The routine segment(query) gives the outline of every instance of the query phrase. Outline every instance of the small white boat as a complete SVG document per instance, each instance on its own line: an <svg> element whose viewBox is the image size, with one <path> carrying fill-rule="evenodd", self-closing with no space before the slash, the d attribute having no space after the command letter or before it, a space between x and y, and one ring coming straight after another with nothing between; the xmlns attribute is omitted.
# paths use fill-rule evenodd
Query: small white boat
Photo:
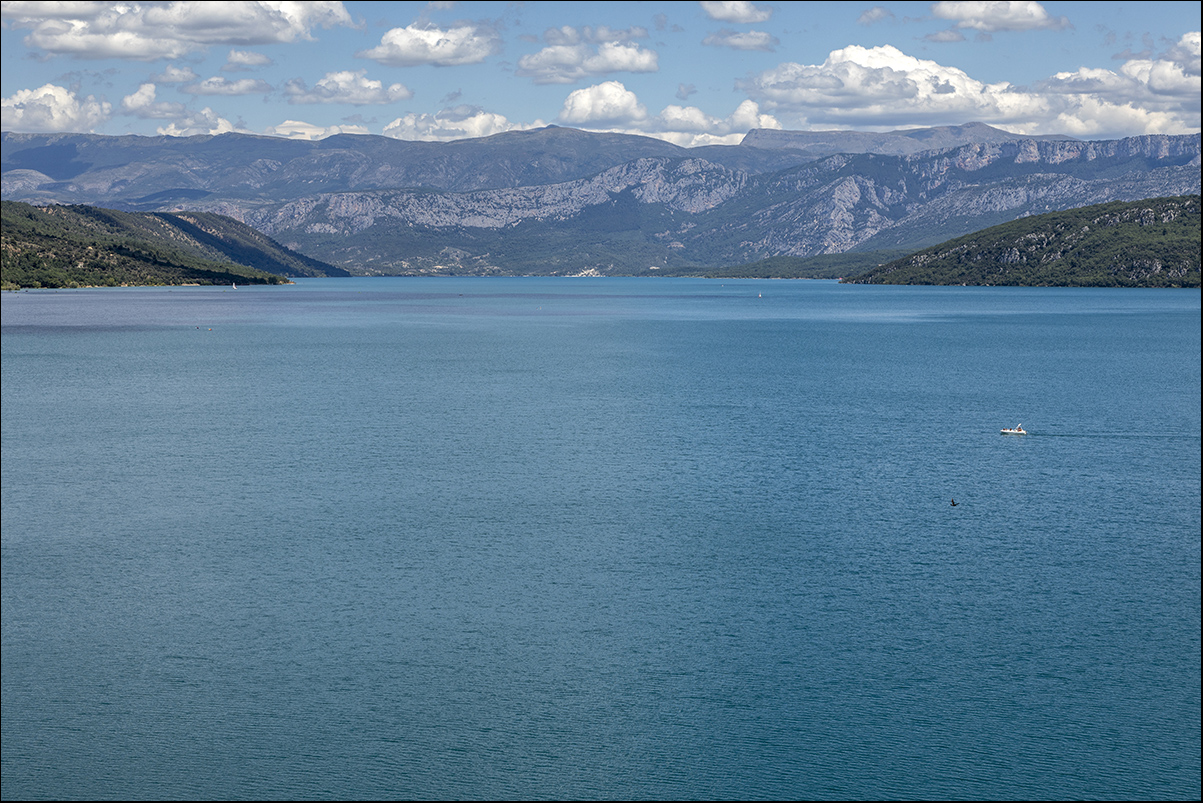
<svg viewBox="0 0 1203 803"><path fill-rule="evenodd" d="M1013 428L1005 428L1000 430L1000 434L1024 435L1028 433L1022 428L1022 423Z"/></svg>

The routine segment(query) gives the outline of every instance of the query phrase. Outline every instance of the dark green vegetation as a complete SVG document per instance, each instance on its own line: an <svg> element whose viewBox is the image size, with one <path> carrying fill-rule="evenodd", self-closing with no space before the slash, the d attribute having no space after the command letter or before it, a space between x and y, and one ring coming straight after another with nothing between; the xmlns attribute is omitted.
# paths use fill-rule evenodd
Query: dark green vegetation
<svg viewBox="0 0 1203 803"><path fill-rule="evenodd" d="M35 207L24 203L3 201L0 231L0 283L4 289L139 285L208 284L287 284L287 276L350 275L345 271L288 250L261 233L230 218L212 213L131 213L86 206Z"/></svg>
<svg viewBox="0 0 1203 803"><path fill-rule="evenodd" d="M963 236L888 263L846 281L856 283L966 285L1159 287L1200 287L1200 195L1094 205L1020 219Z"/></svg>

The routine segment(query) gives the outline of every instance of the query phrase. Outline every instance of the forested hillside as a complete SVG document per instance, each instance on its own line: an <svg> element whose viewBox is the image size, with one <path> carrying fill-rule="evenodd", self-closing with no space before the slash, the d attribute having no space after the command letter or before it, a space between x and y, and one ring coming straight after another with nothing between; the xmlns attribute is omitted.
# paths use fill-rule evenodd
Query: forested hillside
<svg viewBox="0 0 1203 803"><path fill-rule="evenodd" d="M345 271L289 250L259 232L231 218L209 213L132 213L81 205L37 207L22 203L3 201L0 236L0 278L3 288L194 284L286 284L289 276L349 275Z"/></svg>
<svg viewBox="0 0 1203 803"><path fill-rule="evenodd" d="M1200 287L1200 195L1192 195L1130 202L1112 202L1029 217L992 227L928 248L845 281L856 283L902 284L1060 286Z"/></svg>

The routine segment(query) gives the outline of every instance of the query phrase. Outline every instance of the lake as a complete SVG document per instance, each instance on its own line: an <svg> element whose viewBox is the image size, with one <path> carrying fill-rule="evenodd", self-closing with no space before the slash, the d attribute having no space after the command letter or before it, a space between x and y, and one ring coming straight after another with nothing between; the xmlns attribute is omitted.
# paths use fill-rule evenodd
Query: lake
<svg viewBox="0 0 1203 803"><path fill-rule="evenodd" d="M302 279L291 287L110 289L2 293L2 791L4 799L321 798L1193 799L1200 795L1200 292L1192 290L844 286L830 281L518 278ZM1027 436L999 435L1020 422Z"/></svg>

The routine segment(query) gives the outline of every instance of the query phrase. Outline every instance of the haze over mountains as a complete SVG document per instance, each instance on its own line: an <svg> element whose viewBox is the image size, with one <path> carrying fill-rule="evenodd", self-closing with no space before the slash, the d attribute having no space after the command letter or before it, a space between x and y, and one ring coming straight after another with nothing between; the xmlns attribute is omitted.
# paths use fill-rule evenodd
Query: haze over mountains
<svg viewBox="0 0 1203 803"><path fill-rule="evenodd" d="M189 137L3 134L3 198L34 203L81 203L127 210L212 211L239 219L302 253L360 274L626 272L651 266L732 265L780 255L805 256L885 249L917 249L1027 215L1112 201L1195 194L1200 191L1200 135L1138 137L1108 141L1020 137L978 123L964 126L883 133L751 131L740 145L686 149L652 138L553 127L445 143L403 141L377 136L340 135L313 142L235 134Z"/></svg>

